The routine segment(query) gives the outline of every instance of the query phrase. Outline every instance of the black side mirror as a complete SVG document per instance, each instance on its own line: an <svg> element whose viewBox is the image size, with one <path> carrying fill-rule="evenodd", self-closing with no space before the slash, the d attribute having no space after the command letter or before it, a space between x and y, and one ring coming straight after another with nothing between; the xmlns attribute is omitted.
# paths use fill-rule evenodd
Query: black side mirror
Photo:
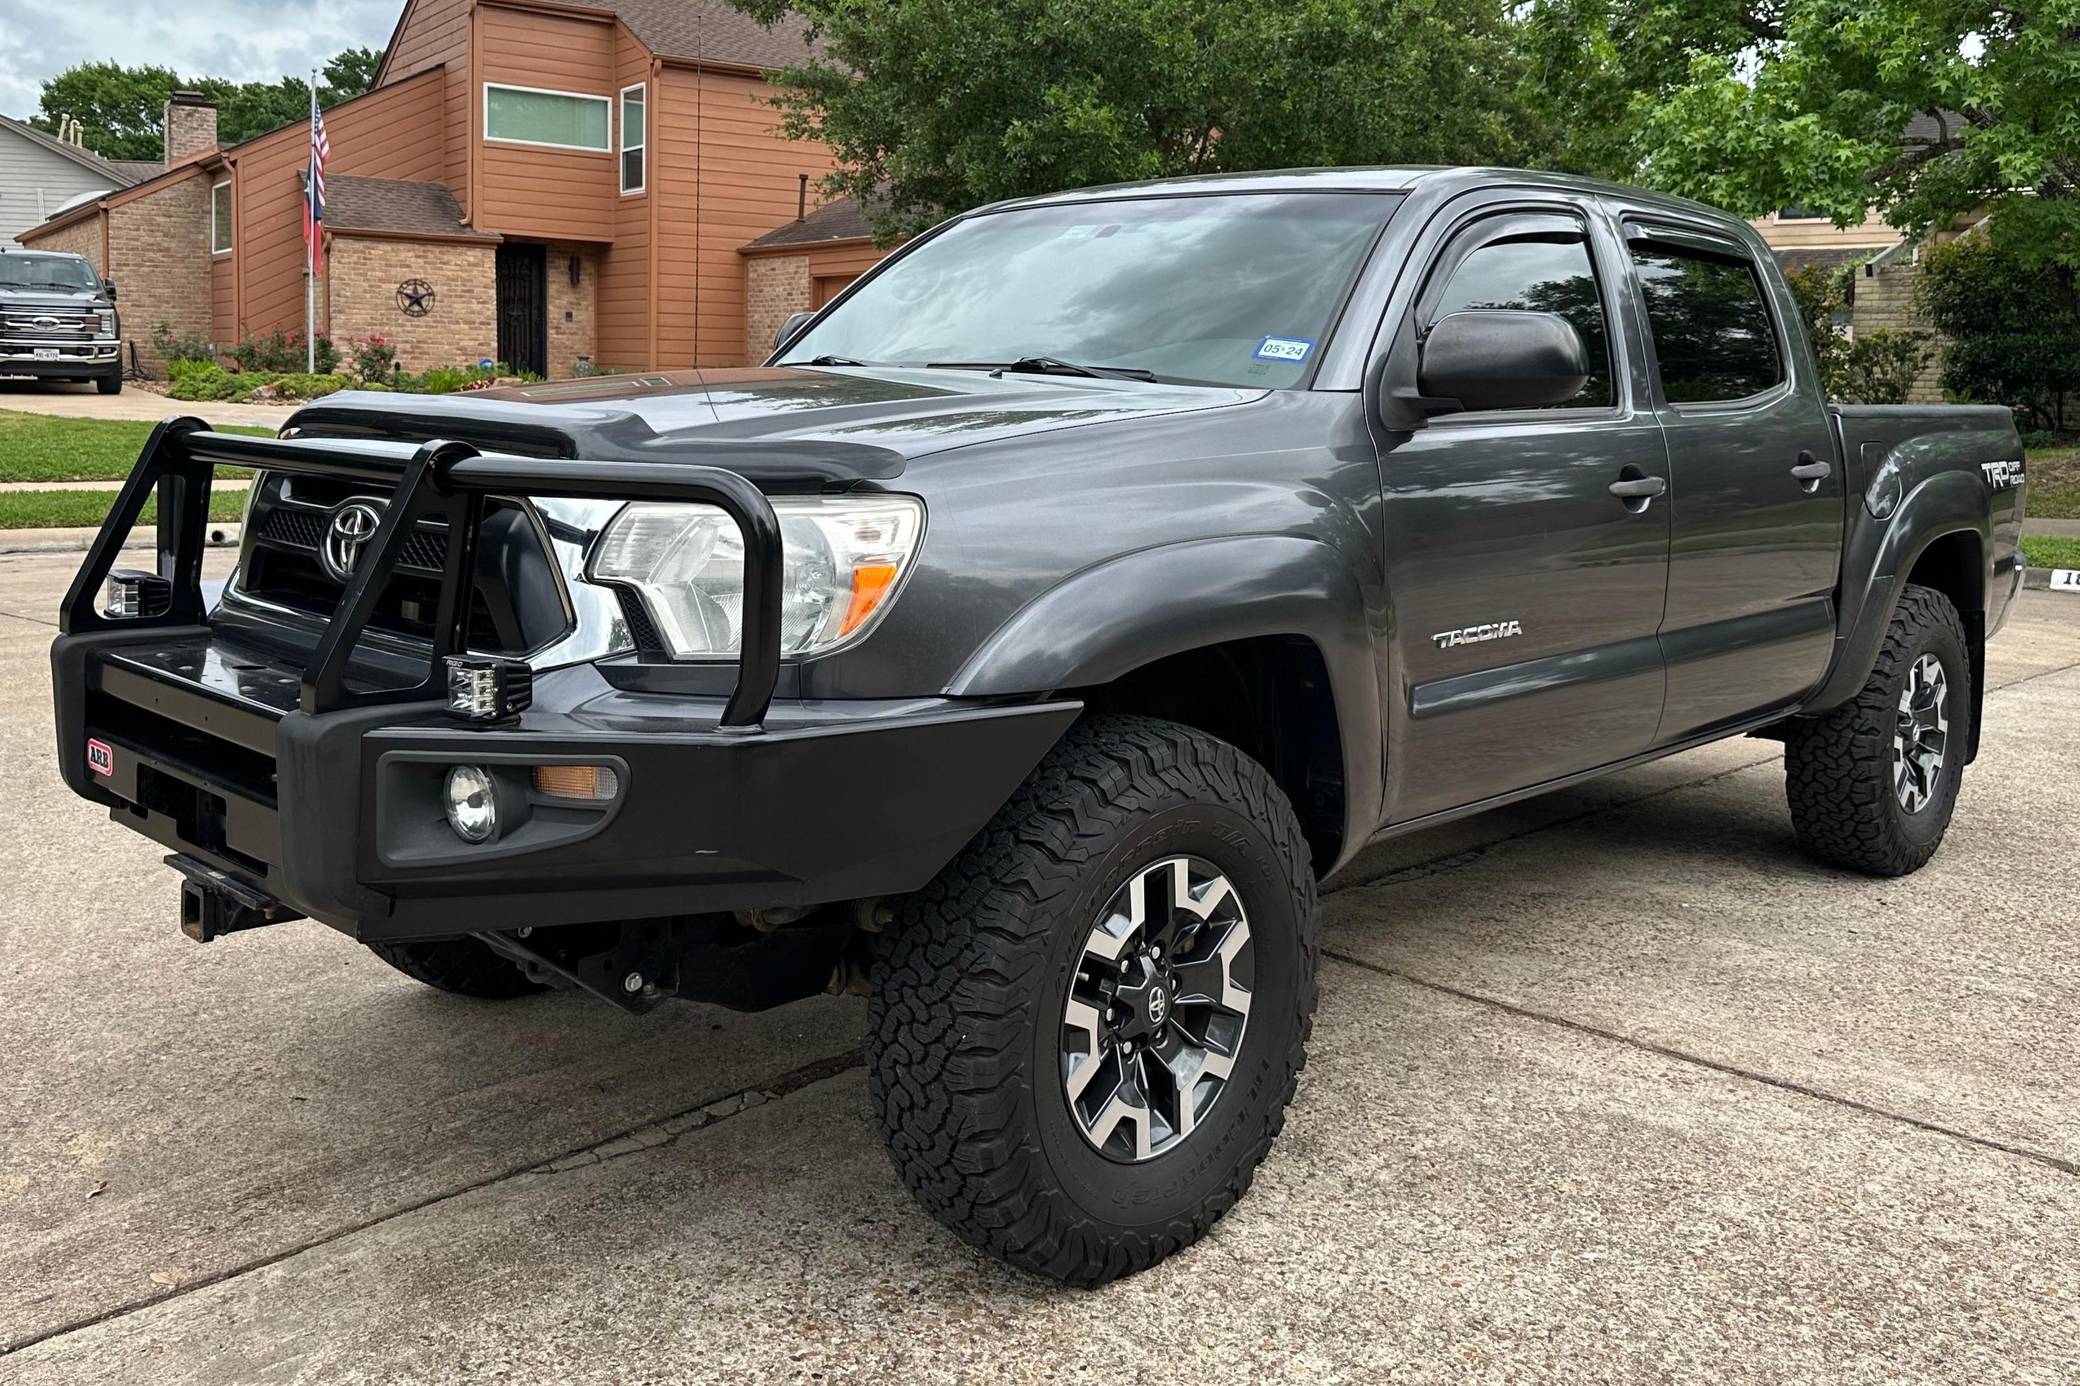
<svg viewBox="0 0 2080 1386"><path fill-rule="evenodd" d="M110 302L115 302L117 298L117 289L113 281L105 278L102 282L103 292Z"/></svg>
<svg viewBox="0 0 2080 1386"><path fill-rule="evenodd" d="M774 339L774 351L777 352L784 348L789 342L815 315L813 311L803 311L791 315L783 322Z"/></svg>
<svg viewBox="0 0 2080 1386"><path fill-rule="evenodd" d="M1421 395L1440 403L1455 401L1464 411L1536 408L1563 404L1580 393L1591 373L1586 350L1575 327L1558 314L1522 310L1478 309L1450 313L1433 324L1422 343L1418 378Z"/></svg>

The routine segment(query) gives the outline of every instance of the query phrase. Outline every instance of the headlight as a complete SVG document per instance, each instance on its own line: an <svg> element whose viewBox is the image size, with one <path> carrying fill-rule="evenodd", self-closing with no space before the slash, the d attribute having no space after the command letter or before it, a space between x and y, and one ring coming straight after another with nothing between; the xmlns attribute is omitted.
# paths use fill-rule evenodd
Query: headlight
<svg viewBox="0 0 2080 1386"><path fill-rule="evenodd" d="M116 332L116 315L113 309L100 309L98 313L100 334L104 336L114 336Z"/></svg>
<svg viewBox="0 0 2080 1386"><path fill-rule="evenodd" d="M911 496L873 496L774 498L783 538L781 653L786 659L825 653L863 635L890 600L918 550L924 524L923 504ZM589 580L631 588L640 599L671 656L681 659L734 657L739 650L744 583L743 542L737 526L722 510L704 505L633 503L620 510L601 538L588 565Z"/></svg>

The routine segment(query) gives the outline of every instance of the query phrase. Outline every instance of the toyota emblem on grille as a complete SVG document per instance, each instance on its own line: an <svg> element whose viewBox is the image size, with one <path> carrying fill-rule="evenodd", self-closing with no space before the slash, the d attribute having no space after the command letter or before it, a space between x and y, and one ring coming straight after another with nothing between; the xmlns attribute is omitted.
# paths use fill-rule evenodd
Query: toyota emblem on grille
<svg viewBox="0 0 2080 1386"><path fill-rule="evenodd" d="M332 514L320 550L321 562L329 575L343 585L350 579L364 548L375 533L381 521L381 513L376 504L365 501L350 501L341 505Z"/></svg>

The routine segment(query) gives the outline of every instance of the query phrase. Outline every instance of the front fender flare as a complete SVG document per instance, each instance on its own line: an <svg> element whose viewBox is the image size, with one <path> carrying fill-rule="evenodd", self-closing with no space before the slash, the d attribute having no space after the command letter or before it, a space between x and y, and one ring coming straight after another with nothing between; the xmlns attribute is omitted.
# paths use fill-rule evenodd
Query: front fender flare
<svg viewBox="0 0 2080 1386"><path fill-rule="evenodd" d="M1310 639L1323 657L1338 718L1343 755L1346 858L1377 829L1382 785L1382 712L1367 594L1353 563L1327 542L1291 535L1251 535L1181 542L1129 553L1082 571L1045 592L997 629L959 669L945 691L955 697L1030 695L1105 685L1159 658L1237 640L1276 636Z"/></svg>

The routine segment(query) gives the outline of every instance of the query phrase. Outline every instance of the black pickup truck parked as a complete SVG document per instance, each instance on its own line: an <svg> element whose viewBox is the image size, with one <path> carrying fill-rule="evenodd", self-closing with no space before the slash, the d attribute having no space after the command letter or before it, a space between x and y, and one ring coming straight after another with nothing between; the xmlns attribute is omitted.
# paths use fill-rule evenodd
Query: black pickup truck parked
<svg viewBox="0 0 2080 1386"><path fill-rule="evenodd" d="M1502 170L1322 170L1100 189L980 209L916 240L783 339L768 367L571 381L450 400L346 393L301 410L278 441L161 425L67 597L53 654L59 751L71 787L174 852L185 929L197 939L308 915L432 986L486 998L575 986L638 1012L673 996L758 1009L832 987L870 993L869 1085L898 1170L926 1206L971 1243L1037 1272L1090 1284L1142 1268L1198 1237L1246 1189L1294 1094L1316 998L1316 882L1372 842L1731 735L1782 738L1793 829L1822 860L1881 875L1911 872L1937 849L1978 742L1983 650L2020 584L2024 462L2010 416L1996 408L1829 407L1773 260L1747 225L1701 206L1592 182ZM217 465L259 467L234 576L220 588L200 579L207 486ZM118 544L152 493L160 497L157 567L121 571Z"/></svg>
<svg viewBox="0 0 2080 1386"><path fill-rule="evenodd" d="M0 250L0 376L26 376L53 381L94 382L101 394L120 394L123 377L120 330L114 284L101 278L88 260L76 254Z"/></svg>

